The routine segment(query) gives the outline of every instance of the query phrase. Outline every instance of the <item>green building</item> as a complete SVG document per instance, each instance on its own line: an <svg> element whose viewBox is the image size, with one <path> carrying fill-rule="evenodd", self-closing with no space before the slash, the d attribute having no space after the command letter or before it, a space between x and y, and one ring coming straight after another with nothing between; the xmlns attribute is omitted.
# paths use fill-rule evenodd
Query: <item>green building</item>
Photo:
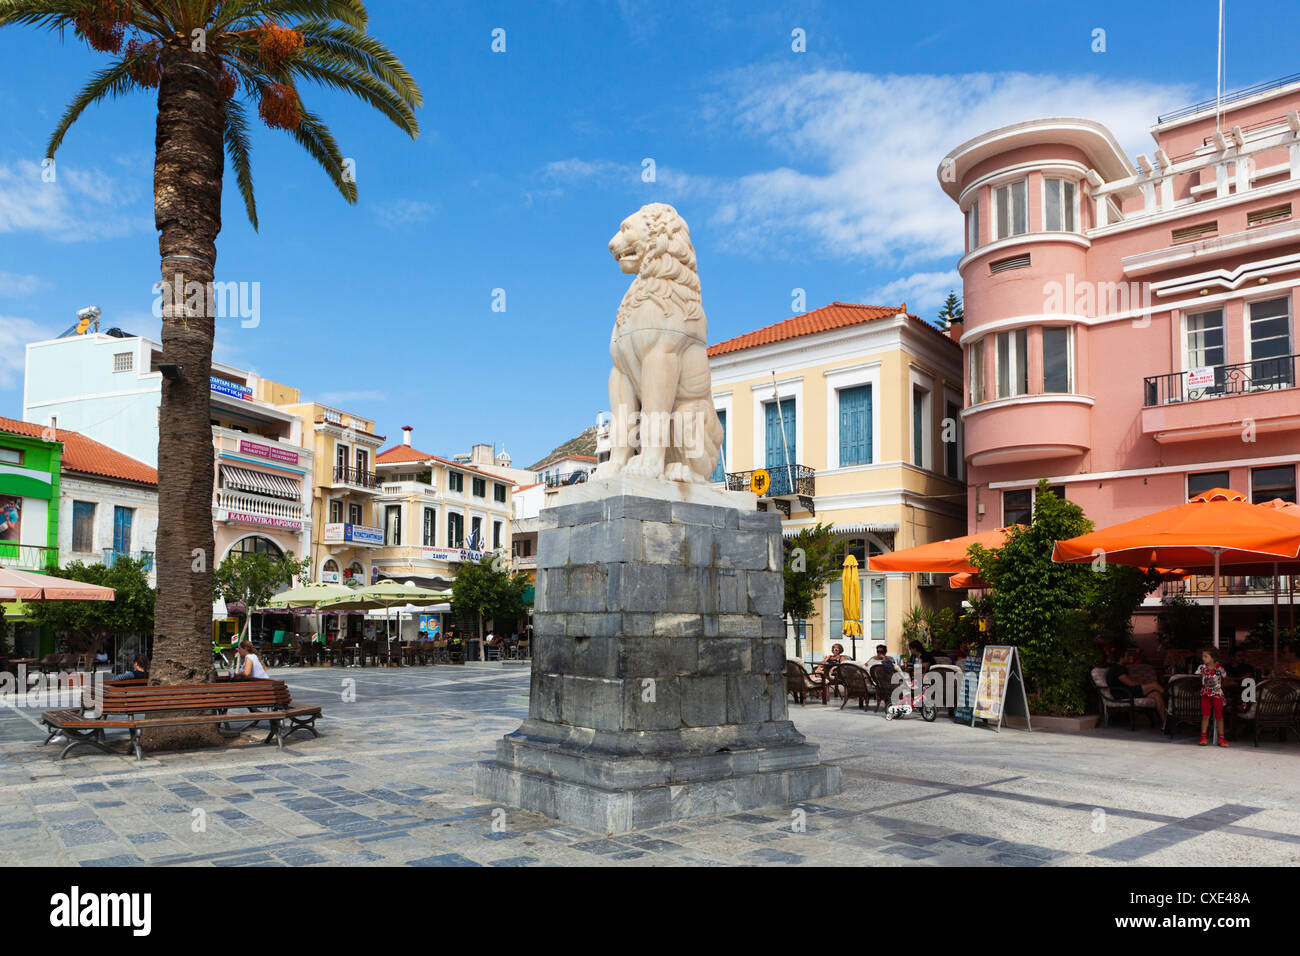
<svg viewBox="0 0 1300 956"><path fill-rule="evenodd" d="M39 572L58 567L58 524L62 443L42 437L43 427L0 417L0 566ZM32 628L24 625L22 605L15 602L4 605L5 617L13 647L20 653L31 655L48 652L48 641Z"/></svg>

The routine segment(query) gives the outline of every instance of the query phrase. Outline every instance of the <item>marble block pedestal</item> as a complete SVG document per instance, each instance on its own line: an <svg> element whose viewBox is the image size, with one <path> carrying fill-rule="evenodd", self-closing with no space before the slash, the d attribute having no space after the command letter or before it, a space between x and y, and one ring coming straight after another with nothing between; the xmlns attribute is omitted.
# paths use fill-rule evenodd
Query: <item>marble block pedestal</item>
<svg viewBox="0 0 1300 956"><path fill-rule="evenodd" d="M820 762L819 749L798 733L787 717L780 515L756 511L753 494L617 476L562 490L556 505L541 511L529 719L498 743L495 759L476 765L475 792L482 797L604 833L625 832L687 818L793 803L840 792L840 768Z"/></svg>

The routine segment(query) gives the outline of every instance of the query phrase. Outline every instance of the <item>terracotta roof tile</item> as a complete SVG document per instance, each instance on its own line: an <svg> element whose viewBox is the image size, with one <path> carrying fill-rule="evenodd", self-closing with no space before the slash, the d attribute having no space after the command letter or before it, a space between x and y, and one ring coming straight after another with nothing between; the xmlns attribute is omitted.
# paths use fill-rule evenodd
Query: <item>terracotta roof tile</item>
<svg viewBox="0 0 1300 956"><path fill-rule="evenodd" d="M408 462L436 461L450 467L466 471L502 482L509 481L500 475L480 470L472 466L423 452L403 444L381 451L376 457L376 464L396 464Z"/></svg>
<svg viewBox="0 0 1300 956"><path fill-rule="evenodd" d="M154 468L77 432L56 428L55 439L64 445L61 460L61 471L97 476L157 486L157 473ZM7 432L38 438L44 438L47 427L0 416L0 432Z"/></svg>
<svg viewBox="0 0 1300 956"><path fill-rule="evenodd" d="M710 346L707 353L711 357L818 333L838 329L904 314L910 319L924 326L951 343L951 339L938 328L914 315L906 312L906 304L898 306L877 306L836 301L828 305L774 324Z"/></svg>

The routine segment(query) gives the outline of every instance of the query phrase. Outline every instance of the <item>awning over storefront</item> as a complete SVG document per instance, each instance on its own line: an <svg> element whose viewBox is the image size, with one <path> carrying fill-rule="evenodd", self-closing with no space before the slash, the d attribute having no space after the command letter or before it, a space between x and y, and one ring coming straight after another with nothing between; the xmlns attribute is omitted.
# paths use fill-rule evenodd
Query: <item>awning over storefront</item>
<svg viewBox="0 0 1300 956"><path fill-rule="evenodd" d="M832 525L832 529L835 534L843 535L880 534L899 532L900 526L897 522L879 522L877 523L836 523ZM793 537L798 535L802 528L784 527L782 536Z"/></svg>
<svg viewBox="0 0 1300 956"><path fill-rule="evenodd" d="M230 488L297 501L301 499L301 490L298 482L287 477L226 464L222 464L220 468L224 485Z"/></svg>

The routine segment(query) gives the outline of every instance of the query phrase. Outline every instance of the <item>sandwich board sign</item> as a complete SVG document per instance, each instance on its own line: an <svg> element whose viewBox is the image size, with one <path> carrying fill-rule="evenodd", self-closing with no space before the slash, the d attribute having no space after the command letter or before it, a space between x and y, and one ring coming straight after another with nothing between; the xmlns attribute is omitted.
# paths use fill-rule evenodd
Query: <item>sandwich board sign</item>
<svg viewBox="0 0 1300 956"><path fill-rule="evenodd" d="M1028 729L1032 730L1020 659L1014 646L990 646L984 648L971 720L972 726L977 718L996 722L995 730L999 730L1004 717L1008 715L1023 716Z"/></svg>

